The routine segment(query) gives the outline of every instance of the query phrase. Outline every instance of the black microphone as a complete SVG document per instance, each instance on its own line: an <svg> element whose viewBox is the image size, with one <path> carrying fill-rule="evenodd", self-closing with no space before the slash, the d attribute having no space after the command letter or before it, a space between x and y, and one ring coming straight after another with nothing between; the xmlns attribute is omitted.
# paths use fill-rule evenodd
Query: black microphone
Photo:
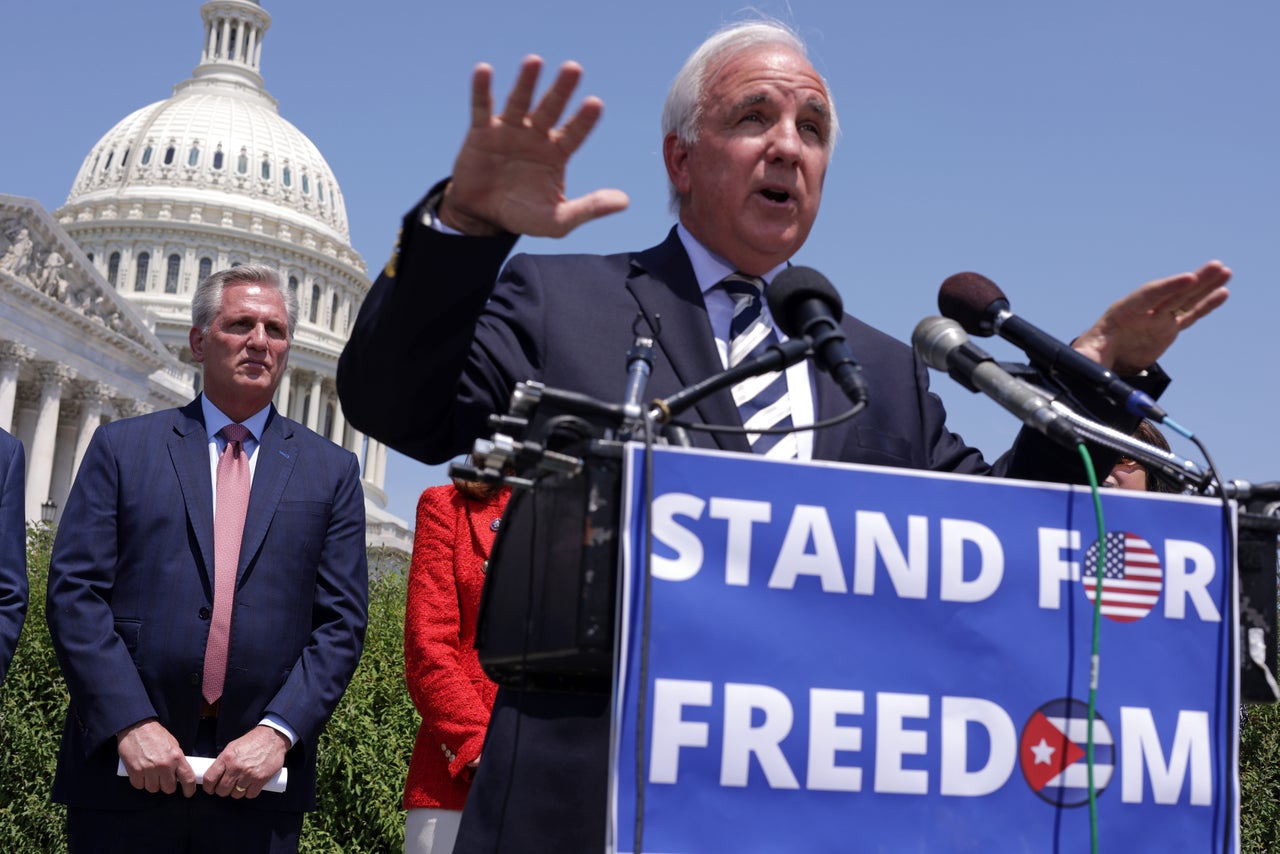
<svg viewBox="0 0 1280 854"><path fill-rule="evenodd" d="M997 365L991 356L971 342L958 322L940 317L928 317L919 322L913 333L912 342L916 352L931 368L947 372L969 389L982 392L1020 419L1024 424L1037 430L1064 447L1074 448L1082 441L1075 427L1051 406L1051 402L1030 385L1014 377Z"/></svg>
<svg viewBox="0 0 1280 854"><path fill-rule="evenodd" d="M780 272L764 291L772 317L779 329L792 339L810 338L816 360L820 367L832 376L842 390L855 405L867 403L868 391L860 369L849 348L840 324L844 309L839 294L825 276L813 269L801 266L791 266Z"/></svg>
<svg viewBox="0 0 1280 854"><path fill-rule="evenodd" d="M1241 500L1258 500L1271 501L1280 499L1280 482L1273 481L1271 482L1255 483L1245 480L1231 480L1215 488L1219 493L1229 498L1235 498Z"/></svg>
<svg viewBox="0 0 1280 854"><path fill-rule="evenodd" d="M1085 381L1114 404L1135 415L1163 423L1167 414L1149 395L1135 388L1098 363L1082 355L1066 344L1012 313L1006 296L994 282L977 273L963 271L944 280L938 295L938 306L943 315L958 322L969 334L984 337L998 334L1024 351L1034 363L1051 374L1061 371Z"/></svg>

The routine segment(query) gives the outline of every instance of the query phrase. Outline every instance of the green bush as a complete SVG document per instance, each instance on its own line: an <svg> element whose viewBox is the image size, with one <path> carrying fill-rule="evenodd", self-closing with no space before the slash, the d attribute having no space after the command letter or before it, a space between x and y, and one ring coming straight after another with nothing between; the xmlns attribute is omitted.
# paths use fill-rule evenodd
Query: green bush
<svg viewBox="0 0 1280 854"><path fill-rule="evenodd" d="M1241 851L1263 853L1280 851L1280 706L1247 706L1247 720L1242 728L1240 781L1241 791Z"/></svg>
<svg viewBox="0 0 1280 854"><path fill-rule="evenodd" d="M304 852L390 852L402 849L404 813L401 808L403 786L418 719L403 682L404 559L396 553L371 552L370 619L363 657L350 686L323 735L318 756L318 810L306 816L300 848ZM64 808L49 799L68 696L53 651L45 617L45 597L52 535L40 525L28 530L30 601L27 618L7 679L0 693L0 852L66 852Z"/></svg>
<svg viewBox="0 0 1280 854"><path fill-rule="evenodd" d="M406 593L406 579L403 561L395 562L395 554L370 553L370 615L363 656L352 682L324 732L318 757L317 810L306 817L300 850L304 852L343 852L347 854L399 851L403 845L404 815L401 804L409 759L419 720L404 684L403 629Z"/></svg>
<svg viewBox="0 0 1280 854"><path fill-rule="evenodd" d="M64 837L65 809L50 802L49 798L68 697L53 650L45 619L45 596L52 535L47 527L33 524L27 531L30 596L26 620L6 681L0 693L0 852L65 852L66 845Z"/></svg>

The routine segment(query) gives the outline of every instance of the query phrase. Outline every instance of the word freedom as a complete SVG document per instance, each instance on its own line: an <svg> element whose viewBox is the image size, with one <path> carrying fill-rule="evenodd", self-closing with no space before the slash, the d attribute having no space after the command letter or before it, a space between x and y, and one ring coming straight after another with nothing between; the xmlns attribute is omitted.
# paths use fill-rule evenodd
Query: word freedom
<svg viewBox="0 0 1280 854"><path fill-rule="evenodd" d="M796 723L792 702L781 690L765 685L658 678L654 684L648 781L657 784L679 784L683 762L697 761L699 773L716 773L721 787L747 787L753 762L771 789L800 789L795 767L805 768L805 790L857 792L866 789L879 793L976 797L991 794L1006 784L1017 765L1019 736L1011 715L997 704L982 698L945 696L935 699L925 694L878 692L869 699L863 691L811 688L808 695L807 738L789 738ZM1142 804L1149 780L1152 803L1179 804L1184 791L1191 806L1211 806L1213 789L1209 714L1201 710L1180 710L1173 733L1159 733L1151 709L1121 706L1118 738L1121 802ZM862 719L873 717L875 743L864 745ZM865 769L856 763L860 753L871 753ZM711 732L719 733L720 744L710 745ZM970 750L971 743L983 744L983 750ZM937 735L936 744L930 744L930 731ZM974 738L975 728L983 731L983 737Z"/></svg>

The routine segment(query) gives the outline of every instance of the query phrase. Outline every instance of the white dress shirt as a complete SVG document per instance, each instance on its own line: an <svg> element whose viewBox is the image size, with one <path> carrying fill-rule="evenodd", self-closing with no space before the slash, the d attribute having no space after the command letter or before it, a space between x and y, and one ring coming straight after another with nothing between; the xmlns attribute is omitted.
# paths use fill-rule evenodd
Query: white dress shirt
<svg viewBox="0 0 1280 854"><path fill-rule="evenodd" d="M734 309L734 300L726 291L716 287L726 276L738 271L726 261L712 253L695 238L682 224L677 224L677 233L690 259L698 285L702 292L716 346L723 365L728 368L729 332ZM815 412L815 395L808 360L804 360L786 369L786 379L793 425L813 424ZM801 430L796 433L798 459L804 461L811 460L813 455L813 431ZM761 277L767 285L787 264L783 263ZM774 328L780 341L787 341L787 337L775 324ZM773 320L767 303L761 308L772 324Z"/></svg>

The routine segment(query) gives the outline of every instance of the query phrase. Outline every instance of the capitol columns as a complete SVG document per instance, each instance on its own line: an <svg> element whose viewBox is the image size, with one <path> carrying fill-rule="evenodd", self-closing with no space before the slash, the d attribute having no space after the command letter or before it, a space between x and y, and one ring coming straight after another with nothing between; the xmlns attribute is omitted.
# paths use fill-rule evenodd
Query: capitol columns
<svg viewBox="0 0 1280 854"><path fill-rule="evenodd" d="M277 410L286 417L292 417L290 413L290 398L292 379L294 368L286 367L276 391L275 400Z"/></svg>
<svg viewBox="0 0 1280 854"><path fill-rule="evenodd" d="M365 452L364 451L364 435L356 429L352 428L349 433L345 447L357 457L362 472L363 472Z"/></svg>
<svg viewBox="0 0 1280 854"><path fill-rule="evenodd" d="M331 380L330 384L334 410L334 414L331 431L330 439L336 444L340 446L344 446L345 427L346 427L345 416L340 402L336 393L336 385Z"/></svg>
<svg viewBox="0 0 1280 854"><path fill-rule="evenodd" d="M17 391L19 372L22 364L32 360L36 355L36 351L32 348L13 342L5 341L0 343L0 428L12 433L14 432L14 424L13 420Z"/></svg>
<svg viewBox="0 0 1280 854"><path fill-rule="evenodd" d="M116 390L104 384L96 382L88 382L81 387L79 396L80 404L80 416L77 427L76 442L71 473L71 480L75 478L94 432L100 424L106 403L117 394Z"/></svg>
<svg viewBox="0 0 1280 854"><path fill-rule="evenodd" d="M76 372L66 365L46 363L37 367L40 383L40 387L35 428L28 454L26 493L26 519L31 520L41 520L41 505L50 498L50 493L62 395L64 388L76 377Z"/></svg>
<svg viewBox="0 0 1280 854"><path fill-rule="evenodd" d="M312 375L312 381L306 414L305 425L314 432L323 433L323 427L320 423L320 408L323 376L317 372Z"/></svg>
<svg viewBox="0 0 1280 854"><path fill-rule="evenodd" d="M374 475L371 479L374 484L380 488L385 488L386 469L387 457L387 446L381 442L373 443L376 448L376 463L374 467Z"/></svg>

